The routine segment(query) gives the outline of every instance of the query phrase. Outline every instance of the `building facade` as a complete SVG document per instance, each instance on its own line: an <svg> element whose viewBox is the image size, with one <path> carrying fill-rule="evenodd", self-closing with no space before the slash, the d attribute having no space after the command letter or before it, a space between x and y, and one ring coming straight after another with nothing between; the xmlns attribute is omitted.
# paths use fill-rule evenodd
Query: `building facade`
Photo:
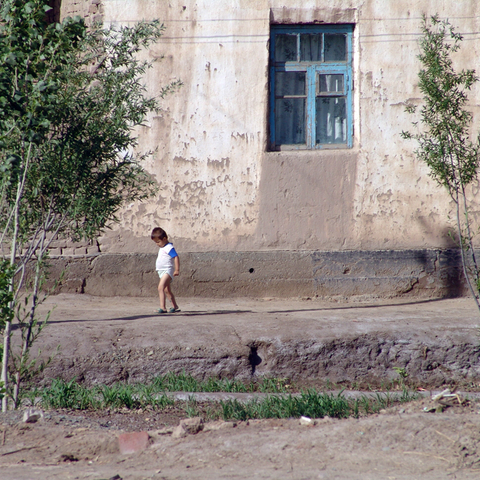
<svg viewBox="0 0 480 480"><path fill-rule="evenodd" d="M64 289L93 293L147 295L155 292L154 267L155 246L149 237L152 227L162 226L168 233L182 259L182 274L177 283L180 294L283 296L417 295L422 296L453 295L461 291L458 257L450 235L454 206L445 191L430 179L428 168L414 157L415 142L401 139L401 130L411 130L413 117L405 112L406 105L422 103L417 83L421 15L437 15L450 21L464 37L461 50L454 58L456 68L475 68L480 54L480 3L469 0L403 0L399 2L378 0L64 0L55 3L61 17L77 14L106 25L131 25L141 20L160 19L166 26L165 34L145 57L159 60L144 79L152 96L164 85L179 78L184 86L165 100L163 113L151 116L138 133L140 150L154 152L144 167L158 180L159 194L147 202L129 205L120 214L120 223L100 237L96 246L57 244L58 266L70 265ZM469 106L477 126L479 118L480 88L477 84L469 94ZM479 211L472 191L474 216Z"/></svg>

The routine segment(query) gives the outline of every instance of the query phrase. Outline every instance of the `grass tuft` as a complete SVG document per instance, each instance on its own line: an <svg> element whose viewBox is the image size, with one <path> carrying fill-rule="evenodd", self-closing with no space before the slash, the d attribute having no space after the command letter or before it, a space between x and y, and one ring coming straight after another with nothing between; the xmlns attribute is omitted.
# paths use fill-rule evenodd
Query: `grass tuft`
<svg viewBox="0 0 480 480"><path fill-rule="evenodd" d="M290 386L286 379L265 379L260 382L243 383L235 380L218 379L212 378L200 382L186 373L178 374L172 373L157 377L149 384L134 384L118 383L88 388L77 383L75 379L66 382L62 380L53 380L51 386L41 389L36 388L26 392L23 398L33 406L39 397L43 408L78 410L126 409L130 410L144 408L162 409L174 405L175 401L167 396L166 392L178 391L191 392L260 392L272 394L265 398L241 402L237 400L230 400L209 404L208 408L201 404L192 396L183 406L186 416L196 416L207 410L210 418L221 417L225 420L241 420L271 418L297 418L301 416L307 416L311 418L322 418L326 416L336 418L357 417L374 413L398 403L408 402L416 399L417 395L404 387L401 393L390 392L370 394L353 400L346 399L342 392L337 394L321 393L314 389L304 390L297 395L288 393Z"/></svg>
<svg viewBox="0 0 480 480"><path fill-rule="evenodd" d="M287 396L269 396L262 400L252 400L246 403L242 403L236 400L229 400L221 403L222 411L222 416L224 420L240 420L270 418L297 418L301 416L306 416L312 418L322 418L326 416L334 418L347 418L350 414L350 406L348 401L341 393L337 395L319 393L312 389L303 392L298 396L289 395Z"/></svg>
<svg viewBox="0 0 480 480"><path fill-rule="evenodd" d="M257 382L251 382L246 384L238 380L226 379L209 378L203 381L199 381L192 376L184 372L179 374L171 373L154 378L153 383L158 390L172 392L176 391L193 392L217 392L240 393L249 393L257 391L265 393L286 393L289 387L289 383L287 379L265 378Z"/></svg>

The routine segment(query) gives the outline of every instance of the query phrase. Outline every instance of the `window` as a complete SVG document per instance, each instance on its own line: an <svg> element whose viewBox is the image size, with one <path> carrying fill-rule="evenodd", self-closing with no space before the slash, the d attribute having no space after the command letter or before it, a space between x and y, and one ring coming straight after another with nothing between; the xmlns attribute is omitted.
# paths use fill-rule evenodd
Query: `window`
<svg viewBox="0 0 480 480"><path fill-rule="evenodd" d="M352 78L351 72L352 56L352 25L304 25L300 26L276 25L271 28L270 49L270 141L272 150L296 149L345 148L352 146Z"/></svg>

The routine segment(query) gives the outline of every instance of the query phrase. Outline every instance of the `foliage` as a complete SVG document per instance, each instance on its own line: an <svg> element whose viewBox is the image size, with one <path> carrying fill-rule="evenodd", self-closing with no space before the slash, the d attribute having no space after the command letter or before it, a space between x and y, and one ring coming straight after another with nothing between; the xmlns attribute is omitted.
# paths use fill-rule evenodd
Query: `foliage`
<svg viewBox="0 0 480 480"><path fill-rule="evenodd" d="M13 312L10 305L13 299L13 293L10 287L14 271L14 267L10 265L9 261L4 259L0 259L0 331L3 331L6 323L12 321L13 317Z"/></svg>
<svg viewBox="0 0 480 480"><path fill-rule="evenodd" d="M13 292L11 286L14 273L15 267L11 265L9 261L0 258L0 334L4 334L5 326L13 320L14 316L14 311L11 306L13 299ZM5 388L5 384L2 380L0 383L0 400L4 399ZM4 344L0 344L0 358L3 357Z"/></svg>
<svg viewBox="0 0 480 480"><path fill-rule="evenodd" d="M393 367L393 371L394 369L398 374L400 378L399 381L400 386L405 389L405 385L409 375L405 368L403 367Z"/></svg>
<svg viewBox="0 0 480 480"><path fill-rule="evenodd" d="M467 190L467 186L477 179L477 172L479 164L480 137L473 143L470 139L470 129L472 114L466 108L468 98L466 93L478 80L474 70L462 70L458 73L454 68L452 55L459 50L462 38L448 21L441 21L437 15L428 19L424 16L422 23L421 53L418 57L422 65L418 75L419 81L418 85L423 97L423 104L420 111L421 132L414 134L407 132L402 133L403 138L417 140L419 144L416 155L430 167L431 176L440 185L445 187L456 206L457 235L459 240L464 273L467 284L480 309L478 297L480 285L479 272L473 244L472 222ZM406 110L413 114L416 110L415 105L409 105Z"/></svg>
<svg viewBox="0 0 480 480"><path fill-rule="evenodd" d="M124 204L145 199L156 191L156 185L141 165L146 154L136 154L137 142L134 129L142 124L148 112L159 112L159 100L179 86L179 81L161 88L157 97L149 97L141 80L152 62L138 60L138 53L161 37L164 27L157 21L140 23L132 27L103 29L99 24L88 30L82 18L67 18L62 23L47 24L45 14L49 7L46 0L5 0L0 5L0 254L16 269L9 288L13 295L9 311L18 311L19 297L26 288L30 291L29 314L26 322L17 317L24 333L20 357L28 356L28 351L43 322L36 319L40 291L48 269L47 260L50 243L59 237L75 239L92 239L115 220L118 209ZM11 319L5 325L2 376L8 392ZM17 369L17 386L22 376Z"/></svg>
<svg viewBox="0 0 480 480"><path fill-rule="evenodd" d="M0 71L0 139L7 184L2 192L5 197L3 207L9 212L24 173L25 177L20 208L19 242L27 242L31 248L28 256L33 256L42 229L75 238L92 238L114 218L119 207L125 203L146 198L154 192L154 183L140 165L142 157L136 159L132 153L138 142L131 129L142 124L147 113L158 110L158 98L145 98L146 90L140 79L152 64L136 59L138 51L160 37L164 27L157 22L142 23L130 28L87 31L82 18L67 19L61 24L44 25L41 21L41 11L26 14L27 8L32 3L39 5L45 2L39 0L23 5L22 15L4 16L7 22L1 29L0 59L3 66ZM7 235L14 226L10 216L2 215L2 226ZM172 89L171 85L159 92L161 97ZM24 4L18 0L7 3Z"/></svg>

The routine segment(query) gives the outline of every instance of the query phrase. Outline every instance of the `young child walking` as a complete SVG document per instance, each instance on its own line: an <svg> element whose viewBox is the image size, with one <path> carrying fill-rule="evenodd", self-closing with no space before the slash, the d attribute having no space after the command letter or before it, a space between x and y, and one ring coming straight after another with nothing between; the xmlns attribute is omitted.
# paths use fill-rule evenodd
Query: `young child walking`
<svg viewBox="0 0 480 480"><path fill-rule="evenodd" d="M166 297L168 297L173 306L168 312L173 313L180 311L171 288L171 283L174 276L178 276L180 272L180 262L179 257L172 244L168 241L168 237L166 233L162 228L156 227L151 234L151 239L159 246L159 251L156 262L156 269L160 279L158 287L160 305L160 309L156 311L160 314L167 313L166 304Z"/></svg>

